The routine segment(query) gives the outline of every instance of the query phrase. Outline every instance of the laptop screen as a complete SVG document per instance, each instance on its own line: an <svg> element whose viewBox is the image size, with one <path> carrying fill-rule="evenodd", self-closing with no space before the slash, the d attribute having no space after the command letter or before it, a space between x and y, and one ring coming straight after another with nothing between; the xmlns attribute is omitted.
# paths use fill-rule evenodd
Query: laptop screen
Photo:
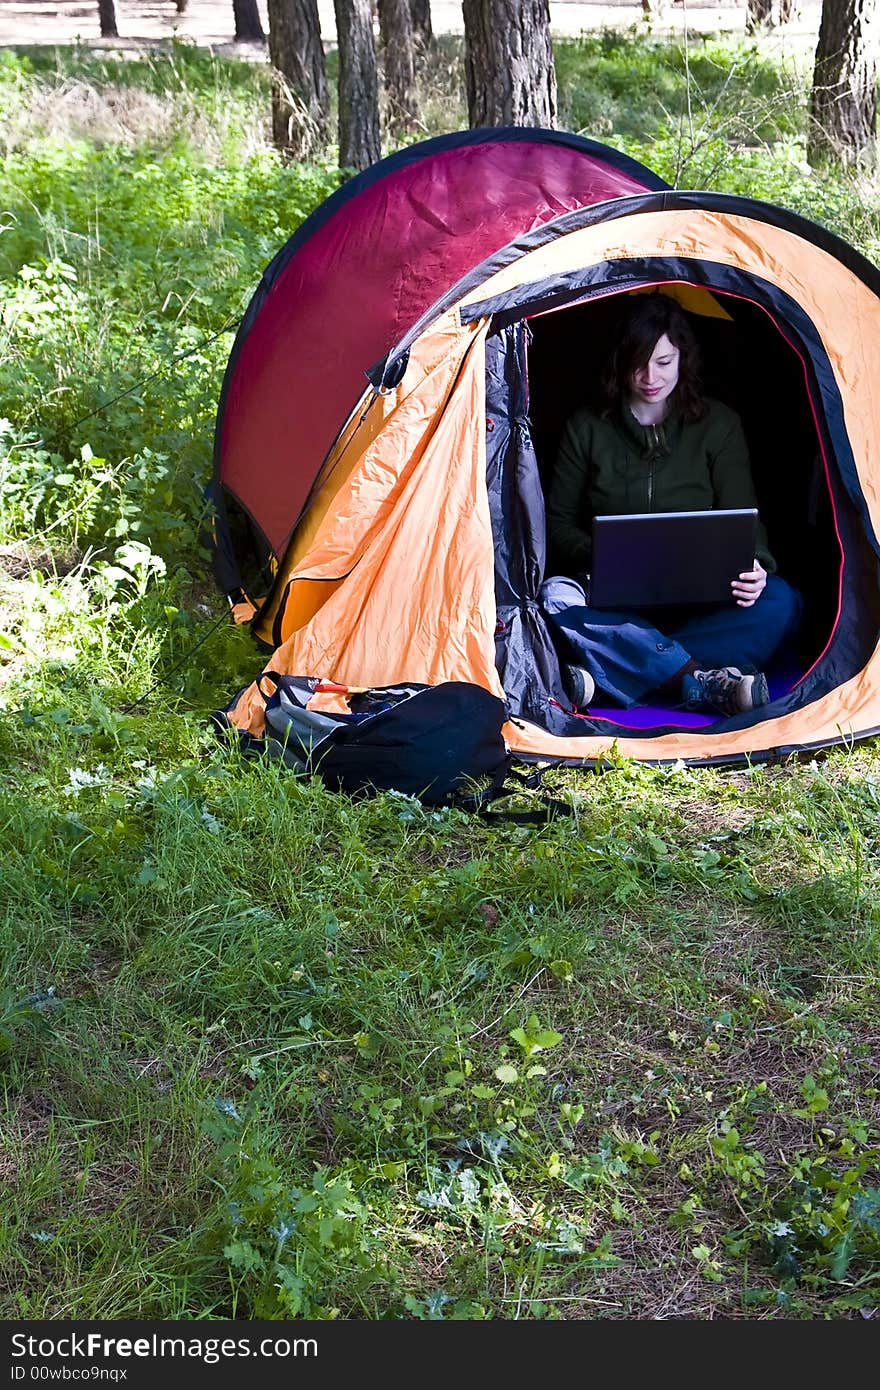
<svg viewBox="0 0 880 1390"><path fill-rule="evenodd" d="M753 567L758 513L755 508L595 516L592 525L592 560L589 601L592 607L634 609L664 605L732 602L731 580Z"/></svg>

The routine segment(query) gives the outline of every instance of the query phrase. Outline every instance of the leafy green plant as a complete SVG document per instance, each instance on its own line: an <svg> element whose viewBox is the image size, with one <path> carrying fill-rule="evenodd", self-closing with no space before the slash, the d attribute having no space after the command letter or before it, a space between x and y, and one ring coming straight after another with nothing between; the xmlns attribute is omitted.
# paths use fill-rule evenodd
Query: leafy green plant
<svg viewBox="0 0 880 1390"><path fill-rule="evenodd" d="M4 1055L26 1042L39 1036L52 1010L60 1004L51 985L48 989L39 989L20 998L10 986L0 991L0 1068L3 1064Z"/></svg>
<svg viewBox="0 0 880 1390"><path fill-rule="evenodd" d="M242 1116L232 1101L218 1100L214 1114L205 1119L206 1132L217 1143L218 1179L224 1191L225 1218L223 1251L233 1285L233 1305L240 1315L258 1318L333 1318L341 1312L337 1299L355 1307L370 1285L387 1279L387 1266L380 1232L373 1227L371 1209L358 1197L348 1175L316 1169L303 1182L295 1183L263 1134L253 1099Z"/></svg>

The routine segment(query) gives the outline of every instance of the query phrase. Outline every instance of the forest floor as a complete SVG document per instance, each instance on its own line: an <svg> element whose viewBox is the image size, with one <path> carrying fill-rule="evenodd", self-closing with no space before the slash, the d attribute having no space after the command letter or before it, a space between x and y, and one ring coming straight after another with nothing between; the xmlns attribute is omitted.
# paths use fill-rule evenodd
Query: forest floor
<svg viewBox="0 0 880 1390"><path fill-rule="evenodd" d="M0 0L0 47L81 43L94 47L141 49L176 37L224 52L258 56L263 46L234 43L232 0L190 0L184 13L179 14L172 0L116 0L119 40L100 38L97 3L84 0ZM746 2L718 4L711 0L667 0L664 15L651 20L651 32L659 35L689 31L696 33L744 32ZM573 36L584 30L647 25L640 4L625 0L583 3L579 0L550 0L551 31L558 36ZM822 0L801 0L787 26L772 29L767 37L780 46L804 47L815 45ZM462 32L461 3L454 0L432 0L432 17L435 33ZM335 24L332 0L318 0L325 42L335 43ZM266 0L259 0L260 12L266 29Z"/></svg>

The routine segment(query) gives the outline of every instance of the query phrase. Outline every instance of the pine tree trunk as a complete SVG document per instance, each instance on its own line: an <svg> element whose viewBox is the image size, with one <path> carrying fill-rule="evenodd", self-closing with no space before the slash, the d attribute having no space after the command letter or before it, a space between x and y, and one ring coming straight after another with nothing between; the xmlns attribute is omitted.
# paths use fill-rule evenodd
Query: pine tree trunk
<svg viewBox="0 0 880 1390"><path fill-rule="evenodd" d="M470 127L513 125L556 128L556 80L549 28L549 0L463 0L465 40L465 69Z"/></svg>
<svg viewBox="0 0 880 1390"><path fill-rule="evenodd" d="M378 9L384 72L384 81L388 105L388 126L392 133L401 134L414 128L417 120L417 106L415 90L415 41L410 4L410 0L378 0Z"/></svg>
<svg viewBox="0 0 880 1390"><path fill-rule="evenodd" d="M339 167L361 171L380 158L377 66L370 0L334 0L339 54Z"/></svg>
<svg viewBox="0 0 880 1390"><path fill-rule="evenodd" d="M257 0L233 0L233 4L235 31L234 36L235 42L244 42L263 43L265 36L262 27ZM181 1L186 4L186 0Z"/></svg>
<svg viewBox="0 0 880 1390"><path fill-rule="evenodd" d="M747 0L746 31L749 35L757 34L769 27L771 21L772 5L772 0Z"/></svg>
<svg viewBox="0 0 880 1390"><path fill-rule="evenodd" d="M876 167L877 81L877 64L874 28L878 0L824 0L814 66L807 153L810 164L816 165L830 159L868 169Z"/></svg>
<svg viewBox="0 0 880 1390"><path fill-rule="evenodd" d="M433 33L430 0L410 0L410 7L412 23L417 49L422 53L426 52L432 47L434 37Z"/></svg>
<svg viewBox="0 0 880 1390"><path fill-rule="evenodd" d="M317 0L268 0L269 38L269 58L273 70L272 109L273 141L277 148L294 158L303 159L321 147L329 135L329 98Z"/></svg>
<svg viewBox="0 0 880 1390"><path fill-rule="evenodd" d="M119 37L115 7L115 0L98 0L100 33L102 37Z"/></svg>

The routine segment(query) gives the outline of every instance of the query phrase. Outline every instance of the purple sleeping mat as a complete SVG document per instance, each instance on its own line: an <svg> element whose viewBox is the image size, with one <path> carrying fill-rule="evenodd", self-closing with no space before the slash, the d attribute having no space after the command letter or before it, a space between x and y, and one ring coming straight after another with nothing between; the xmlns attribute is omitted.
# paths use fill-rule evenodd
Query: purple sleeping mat
<svg viewBox="0 0 880 1390"><path fill-rule="evenodd" d="M629 730L646 730L659 727L689 729L703 728L717 722L719 717L712 714L687 712L673 707L654 705L647 705L624 709L617 707L603 707L590 705L589 718L603 720ZM778 699L789 692L801 678L802 673L789 671L784 673L768 672L768 679L771 701Z"/></svg>

